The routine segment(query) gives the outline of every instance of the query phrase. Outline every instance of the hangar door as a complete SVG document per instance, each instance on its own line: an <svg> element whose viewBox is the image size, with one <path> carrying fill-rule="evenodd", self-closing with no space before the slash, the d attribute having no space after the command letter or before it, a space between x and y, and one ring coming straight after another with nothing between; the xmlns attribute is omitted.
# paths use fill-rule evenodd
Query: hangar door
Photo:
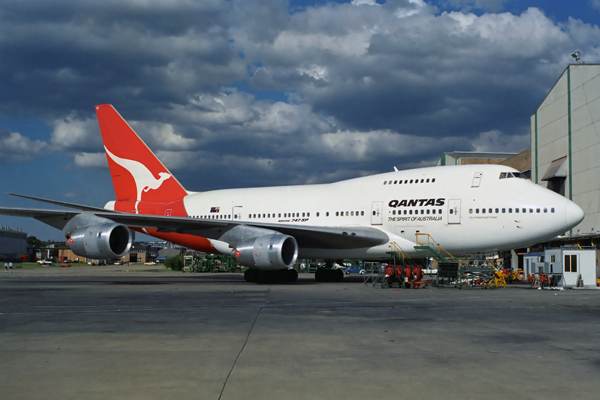
<svg viewBox="0 0 600 400"><path fill-rule="evenodd" d="M448 224L460 224L461 222L461 199L450 199L448 203Z"/></svg>

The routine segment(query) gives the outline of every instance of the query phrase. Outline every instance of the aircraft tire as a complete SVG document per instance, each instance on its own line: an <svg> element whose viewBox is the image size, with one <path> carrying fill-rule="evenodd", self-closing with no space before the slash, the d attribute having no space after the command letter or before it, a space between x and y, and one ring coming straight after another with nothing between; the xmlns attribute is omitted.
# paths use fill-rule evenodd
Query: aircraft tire
<svg viewBox="0 0 600 400"><path fill-rule="evenodd" d="M298 272L296 270L290 269L292 270L286 270L285 279L286 277L285 282L294 282L297 280L298 276Z"/></svg>
<svg viewBox="0 0 600 400"><path fill-rule="evenodd" d="M344 277L344 272L340 269L335 269L319 268L315 273L315 279L319 282L341 282Z"/></svg>
<svg viewBox="0 0 600 400"><path fill-rule="evenodd" d="M258 279L258 272L260 271L253 269L247 269L244 274L244 278L246 281L247 282L252 283L256 283Z"/></svg>

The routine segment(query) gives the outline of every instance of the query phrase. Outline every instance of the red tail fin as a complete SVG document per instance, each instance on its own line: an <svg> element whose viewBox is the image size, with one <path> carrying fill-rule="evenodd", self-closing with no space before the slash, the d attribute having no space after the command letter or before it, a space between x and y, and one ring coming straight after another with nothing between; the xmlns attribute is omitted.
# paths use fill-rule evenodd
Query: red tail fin
<svg viewBox="0 0 600 400"><path fill-rule="evenodd" d="M137 213L139 202L161 204L181 199L188 193L139 137L128 124L111 105L97 105L96 111L102 136L115 191L117 202L132 202L133 207L126 207L130 210L134 208Z"/></svg>

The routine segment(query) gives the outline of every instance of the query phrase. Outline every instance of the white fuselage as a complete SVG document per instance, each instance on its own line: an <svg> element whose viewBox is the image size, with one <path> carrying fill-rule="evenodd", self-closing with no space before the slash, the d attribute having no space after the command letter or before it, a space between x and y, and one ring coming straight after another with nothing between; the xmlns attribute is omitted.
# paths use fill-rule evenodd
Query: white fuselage
<svg viewBox="0 0 600 400"><path fill-rule="evenodd" d="M511 176L518 171L509 167L494 165L468 165L462 166L434 167L400 171L352 179L329 184L220 190L190 194L183 199L189 217L230 220L241 222L334 227L367 226L385 232L391 240L386 244L374 247L348 250L299 248L299 258L342 258L387 259L393 242L412 257L421 254L414 250L417 234L427 234L448 252L455 255L513 249L537 243L566 232L583 219L583 212L577 205L563 197L527 180ZM228 249L227 244L212 240L217 249Z"/></svg>

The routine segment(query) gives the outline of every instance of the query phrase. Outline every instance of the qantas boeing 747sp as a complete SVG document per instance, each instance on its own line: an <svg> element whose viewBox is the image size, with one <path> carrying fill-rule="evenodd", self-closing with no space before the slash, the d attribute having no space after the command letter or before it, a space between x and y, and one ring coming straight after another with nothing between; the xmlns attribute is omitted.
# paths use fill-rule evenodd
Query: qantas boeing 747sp
<svg viewBox="0 0 600 400"><path fill-rule="evenodd" d="M75 209L71 211L32 209L0 208L0 214L35 218L63 231L73 252L79 256L97 259L109 259L123 256L131 249L133 235L131 229L199 251L234 256L240 264L250 268L245 275L246 280L252 282L269 273L293 282L298 276L291 268L299 258L333 260L344 259L389 260L391 252L399 247L411 257L424 257L415 250L416 234L428 234L448 252L456 255L512 249L541 242L567 231L583 220L584 212L575 203L524 178L517 170L499 165L475 165L422 168L374 175L327 184L220 190L205 192L187 192L111 105L98 105L96 110L116 196L104 209L50 200L21 196ZM324 270L319 275L338 278L335 272Z"/></svg>

